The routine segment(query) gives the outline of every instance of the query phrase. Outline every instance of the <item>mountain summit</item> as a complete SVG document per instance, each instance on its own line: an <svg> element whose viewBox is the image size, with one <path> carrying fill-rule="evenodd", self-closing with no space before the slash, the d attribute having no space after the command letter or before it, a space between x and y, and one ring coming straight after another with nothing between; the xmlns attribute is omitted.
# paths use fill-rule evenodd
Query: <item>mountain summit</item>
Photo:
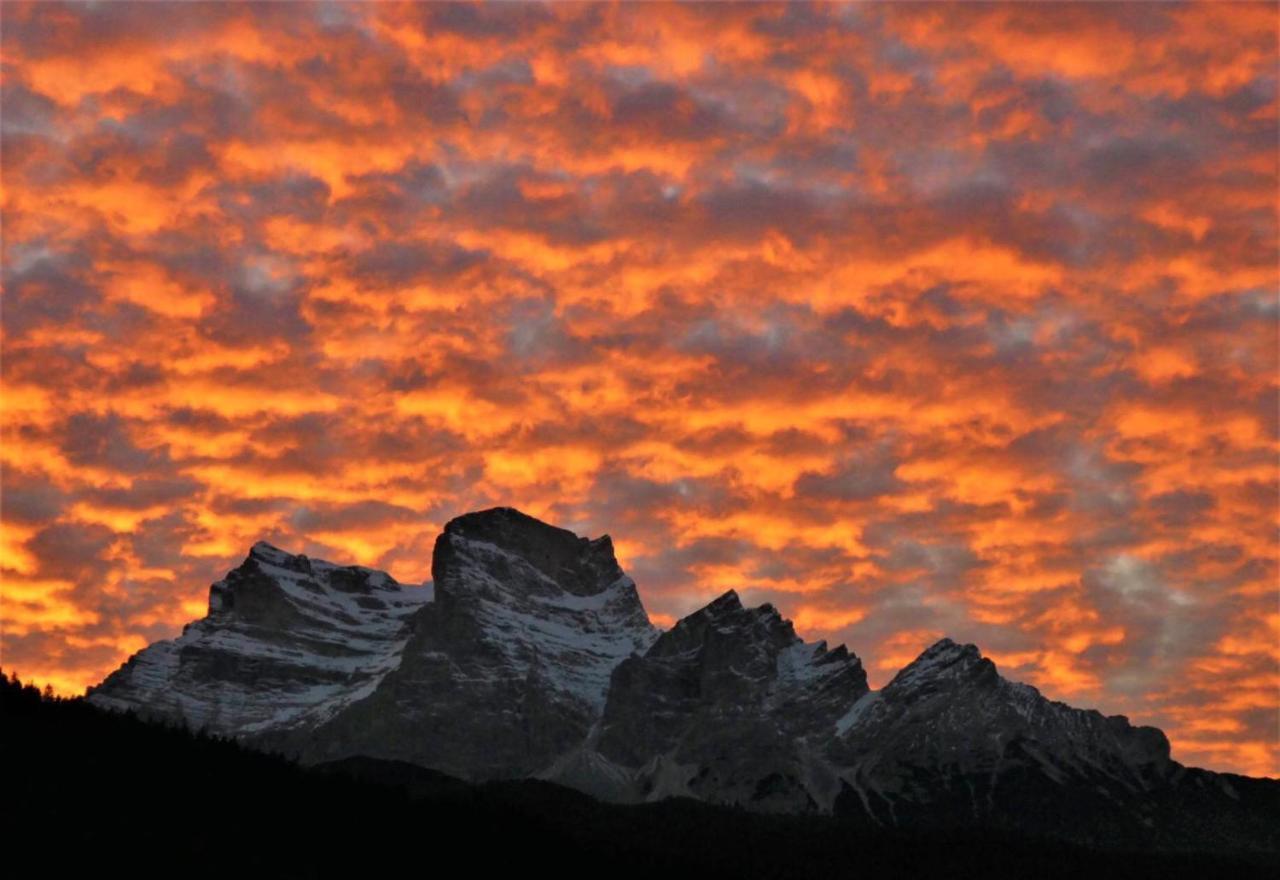
<svg viewBox="0 0 1280 880"><path fill-rule="evenodd" d="M474 781L533 777L556 781L608 800L634 802L681 796L768 812L837 814L869 826L924 828L977 827L1051 834L1094 845L1272 852L1280 845L1280 783L1182 767L1172 759L1161 731L1046 699L1033 686L1007 681L976 647L943 639L927 649L880 691L869 690L862 661L845 647L804 642L772 604L748 609L732 590L661 632L650 623L633 582L618 565L609 536L590 540L505 507L451 519L435 543L431 584L407 587L372 569L323 562L258 542L241 565L211 587L208 616L136 654L88 694L90 704L183 723L316 764L358 756L417 764Z"/></svg>

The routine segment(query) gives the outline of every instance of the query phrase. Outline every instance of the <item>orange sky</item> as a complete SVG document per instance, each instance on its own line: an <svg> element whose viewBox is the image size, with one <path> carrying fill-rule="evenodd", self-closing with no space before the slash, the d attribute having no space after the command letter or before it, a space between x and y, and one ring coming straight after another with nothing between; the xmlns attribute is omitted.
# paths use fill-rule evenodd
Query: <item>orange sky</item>
<svg viewBox="0 0 1280 880"><path fill-rule="evenodd" d="M1277 13L1275 5L661 6L106 4L4 4L3 14L3 666L71 693L99 680L132 652L204 614L208 586L262 537L294 551L385 568L404 582L429 578L431 544L444 521L466 510L508 504L590 536L610 532L654 619L668 624L729 587L784 609L805 637L844 641L865 660L876 687L939 635L978 643L1007 673L1058 698L1165 728L1179 761L1277 776L1280 618L1277 589Z"/></svg>

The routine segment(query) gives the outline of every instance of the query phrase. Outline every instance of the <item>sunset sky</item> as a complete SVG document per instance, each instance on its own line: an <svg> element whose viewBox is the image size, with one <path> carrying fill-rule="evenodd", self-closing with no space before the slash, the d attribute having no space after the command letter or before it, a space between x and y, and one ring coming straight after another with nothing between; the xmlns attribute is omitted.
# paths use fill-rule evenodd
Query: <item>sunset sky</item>
<svg viewBox="0 0 1280 880"><path fill-rule="evenodd" d="M3 4L3 667L77 693L146 645L205 613L208 590L259 539L322 558L383 568L405 583L429 579L432 544L443 522L467 510L507 504L589 536L610 533L654 620L665 626L732 586L750 603L774 601L806 638L843 642L863 658L875 687L940 635L977 643L1007 676L1037 685L1047 696L1165 728L1178 761L1211 768L1280 776L1277 497L1277 9L1276 5L620 6Z"/></svg>

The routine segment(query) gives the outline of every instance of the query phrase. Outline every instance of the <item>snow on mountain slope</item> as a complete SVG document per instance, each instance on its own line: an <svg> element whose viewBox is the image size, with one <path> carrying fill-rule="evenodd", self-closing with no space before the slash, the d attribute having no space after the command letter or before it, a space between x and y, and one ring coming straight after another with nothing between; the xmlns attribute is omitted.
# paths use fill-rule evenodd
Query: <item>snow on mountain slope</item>
<svg viewBox="0 0 1280 880"><path fill-rule="evenodd" d="M1074 800L1100 802L1089 806L1092 815L1105 815L1107 807L1164 784L1172 769L1167 738L1156 728L1131 726L1125 717L1078 709L1045 698L1034 687L1005 680L976 647L943 639L926 650L880 691L862 698L836 724L837 735L827 753L846 785L843 809L864 813L881 824L957 822L958 818L1012 820L1012 815L1045 808L1033 804L1046 789L1072 790Z"/></svg>
<svg viewBox="0 0 1280 880"><path fill-rule="evenodd" d="M547 525L510 509L463 516L448 524L437 545L435 567L442 596L441 613L466 614L504 656L502 675L525 675L534 667L558 690L598 711L603 708L611 671L629 655L646 650L658 634L641 605L633 580L618 567L608 535L591 541Z"/></svg>
<svg viewBox="0 0 1280 880"><path fill-rule="evenodd" d="M838 784L819 759L837 718L868 689L861 662L842 646L829 652L825 643L804 643L771 604L747 609L732 590L682 620L656 640L647 653L624 660L614 673L604 714L587 750L547 770L541 775L618 800L639 800L677 794L768 810L793 811L816 809L835 796ZM630 773L630 784L618 785L619 772Z"/></svg>
<svg viewBox="0 0 1280 880"><path fill-rule="evenodd" d="M89 694L92 704L182 721L314 763L356 755L406 761L474 780L541 776L614 801L645 801L680 795L764 811L836 813L855 823L880 826L1008 829L1119 847L1209 848L1227 852L1273 852L1280 847L1280 784L1182 767L1170 759L1168 741L1160 731L1046 699L1034 687L1005 680L975 646L939 640L879 691L869 691L861 661L844 648L804 642L771 604L747 609L732 590L661 633L650 623L631 579L620 569L608 536L589 540L506 507L456 517L437 539L432 566L434 588L405 588L372 569L338 566L257 544L243 564L211 587L208 616L136 655Z"/></svg>
<svg viewBox="0 0 1280 880"><path fill-rule="evenodd" d="M946 763L964 772L988 772L1006 755L1013 739L1024 740L1057 755L1063 766L1044 765L1047 773L1095 770L1141 787L1152 773L1158 773L1169 762L1169 743L1156 728L1131 726L1123 716L1106 717L1095 711L1078 709L1045 698L1032 686L1005 680L975 646L941 639L900 672L881 692L856 704L837 724L839 735L834 753L869 772L890 756L893 762Z"/></svg>
<svg viewBox="0 0 1280 880"><path fill-rule="evenodd" d="M365 699L333 719L297 748L304 760L324 760L356 753L412 761L473 780L528 775L550 764L581 741L602 711L612 670L626 657L646 651L658 634L643 609L633 581L618 566L609 537L588 540L506 507L461 516L448 523L436 543L432 562L436 601L415 618L413 634L402 653L400 665Z"/></svg>
<svg viewBox="0 0 1280 880"><path fill-rule="evenodd" d="M319 724L346 705L365 696L395 665L409 634L407 620L433 598L432 587L403 587L384 573L359 566L342 566L289 553L262 542L254 545L244 563L211 587L208 616L185 627L179 638L159 642L139 652L88 694L89 702L105 708L130 709L221 734L244 736L281 728Z"/></svg>

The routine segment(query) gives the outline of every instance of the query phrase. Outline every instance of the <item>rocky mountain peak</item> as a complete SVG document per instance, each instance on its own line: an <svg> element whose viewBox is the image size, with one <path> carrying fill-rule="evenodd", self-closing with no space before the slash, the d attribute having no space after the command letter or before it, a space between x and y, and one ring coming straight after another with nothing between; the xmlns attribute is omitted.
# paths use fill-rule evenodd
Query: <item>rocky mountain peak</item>
<svg viewBox="0 0 1280 880"><path fill-rule="evenodd" d="M791 622L782 617L775 607L768 603L752 608L745 607L736 591L730 589L705 606L678 621L668 640L674 650L683 650L690 639L704 644L732 642L740 647L755 645L768 645L770 656L778 650L801 642Z"/></svg>
<svg viewBox="0 0 1280 880"><path fill-rule="evenodd" d="M210 587L208 616L185 625L180 638L157 642L138 654L89 693L90 702L109 708L128 709L224 734L253 735L260 731L314 726L366 695L395 666L409 634L411 617L432 599L431 587L403 587L383 572L359 566L344 566L287 552L266 542L257 542L240 565Z"/></svg>
<svg viewBox="0 0 1280 880"><path fill-rule="evenodd" d="M584 739L602 711L612 671L628 657L645 651L657 636L632 581L619 567L609 537L589 539L547 524L511 508L497 508L459 516L448 523L436 540L432 565L436 600L413 619L413 631L399 658L399 664L368 697L303 743L309 760L365 755L417 763L469 779L514 778L539 772Z"/></svg>
<svg viewBox="0 0 1280 880"><path fill-rule="evenodd" d="M209 615L230 615L243 622L274 628L287 628L305 623L318 610L326 614L341 613L346 623L353 619L343 606L353 600L361 609L377 611L387 607L380 594L400 594L402 588L384 572L355 565L344 566L288 552L264 541L259 541L252 546L243 563L209 588Z"/></svg>
<svg viewBox="0 0 1280 880"><path fill-rule="evenodd" d="M942 638L928 648L899 672L883 691L887 699L924 695L967 687L988 688L996 685L1000 679L993 662L983 656L974 644L959 644L948 638Z"/></svg>
<svg viewBox="0 0 1280 880"><path fill-rule="evenodd" d="M818 808L809 780L810 741L824 741L838 719L868 690L861 662L843 647L828 652L825 643L805 643L771 604L746 609L735 591L731 590L681 620L658 638L646 653L625 659L614 671L596 746L608 773L588 770L592 762L578 762L573 775L561 777L580 784L584 776L591 779L590 789L606 790L605 782L624 777L645 797L672 793L711 798L768 810L809 810Z"/></svg>
<svg viewBox="0 0 1280 880"><path fill-rule="evenodd" d="M259 540L252 545L249 552L249 557L265 559L272 562L279 562L292 555L278 547L264 540Z"/></svg>
<svg viewBox="0 0 1280 880"><path fill-rule="evenodd" d="M436 541L432 567L433 578L444 594L449 591L459 570L477 564L491 572L499 582L505 580L539 592L562 592L578 596L596 596L625 576L616 559L611 538L607 535L594 539L581 537L570 531L550 525L510 507L499 507L466 514L449 521Z"/></svg>
<svg viewBox="0 0 1280 880"><path fill-rule="evenodd" d="M718 616L730 614L743 610L744 607L736 590L730 589L694 613L707 616Z"/></svg>

